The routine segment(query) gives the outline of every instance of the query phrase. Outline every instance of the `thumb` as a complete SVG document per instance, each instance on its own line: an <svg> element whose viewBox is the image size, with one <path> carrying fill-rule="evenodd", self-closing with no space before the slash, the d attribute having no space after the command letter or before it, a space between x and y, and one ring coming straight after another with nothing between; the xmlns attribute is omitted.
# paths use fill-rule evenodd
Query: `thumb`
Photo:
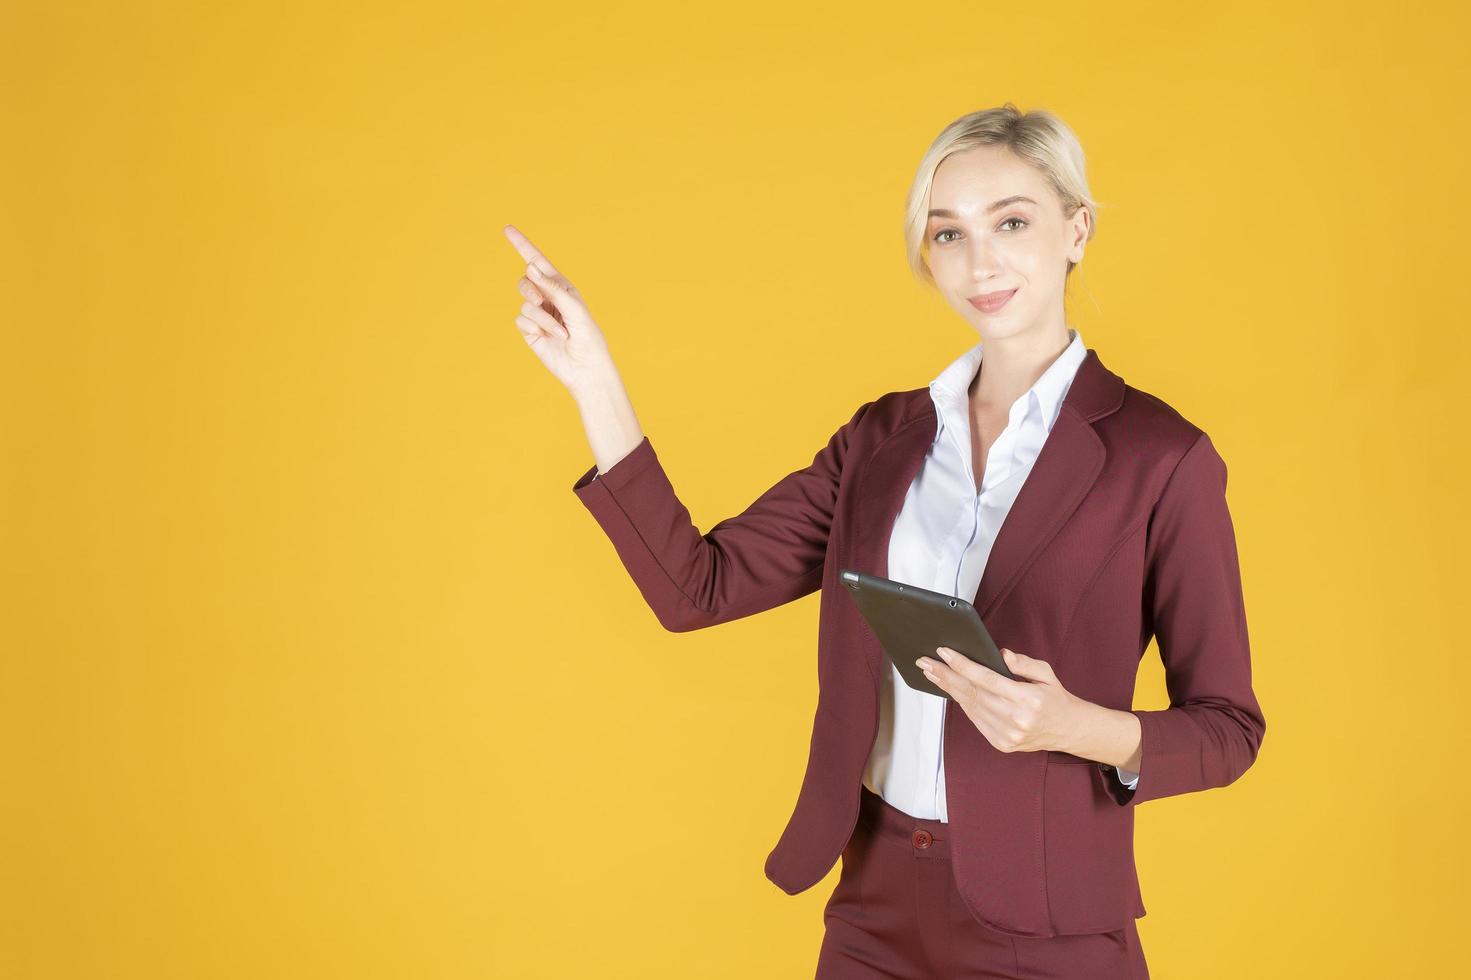
<svg viewBox="0 0 1471 980"><path fill-rule="evenodd" d="M1030 680L1045 681L1050 681L1055 677L1048 662L1021 654L1003 647L1001 651L1004 661L1013 674Z"/></svg>

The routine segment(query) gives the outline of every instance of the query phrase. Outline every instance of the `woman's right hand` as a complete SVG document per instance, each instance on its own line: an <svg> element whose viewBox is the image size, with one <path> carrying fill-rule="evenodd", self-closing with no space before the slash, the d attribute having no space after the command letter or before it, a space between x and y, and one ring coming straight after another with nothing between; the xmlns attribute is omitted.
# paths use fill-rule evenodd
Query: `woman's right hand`
<svg viewBox="0 0 1471 980"><path fill-rule="evenodd" d="M525 300L515 322L523 337L536 355L554 376L575 395L617 374L604 335L591 316L579 292L519 230L509 224L504 227L505 234L527 263L527 273L518 280L518 288Z"/></svg>

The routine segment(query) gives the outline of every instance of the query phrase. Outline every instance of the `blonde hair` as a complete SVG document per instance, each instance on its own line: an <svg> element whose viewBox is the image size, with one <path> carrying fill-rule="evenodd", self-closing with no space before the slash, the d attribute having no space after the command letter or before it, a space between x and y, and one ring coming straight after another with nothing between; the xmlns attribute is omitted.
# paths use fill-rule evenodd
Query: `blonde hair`
<svg viewBox="0 0 1471 980"><path fill-rule="evenodd" d="M936 138L921 161L906 202L904 231L908 263L920 282L935 286L926 261L928 209L934 175L941 162L953 153L981 146L998 145L1008 148L1040 171L1061 200L1063 217L1069 217L1081 206L1089 212L1088 242L1096 235L1098 208L1103 206L1092 198L1087 183L1083 150L1073 131L1059 118L1042 108L1023 113L1009 101L1000 107L974 111L948 124ZM1075 264L1069 260L1066 276L1070 276Z"/></svg>

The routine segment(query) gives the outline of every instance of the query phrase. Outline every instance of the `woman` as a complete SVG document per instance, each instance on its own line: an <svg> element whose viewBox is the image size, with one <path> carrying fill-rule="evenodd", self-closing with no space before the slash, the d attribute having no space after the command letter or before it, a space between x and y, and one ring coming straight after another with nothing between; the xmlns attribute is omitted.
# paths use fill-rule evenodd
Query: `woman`
<svg viewBox="0 0 1471 980"><path fill-rule="evenodd" d="M1145 913L1133 861L1133 807L1146 800L1228 785L1254 763L1266 726L1252 687L1245 614L1223 462L1207 435L1158 398L1123 383L1065 322L1064 286L1096 230L1081 148L1068 127L1046 111L1020 112L1010 104L957 119L937 137L921 164L909 197L906 232L911 265L978 334L979 340L924 388L887 393L861 406L804 468L785 476L742 512L702 533L694 526L635 417L601 334L578 293L518 231L506 231L529 265L518 328L541 360L576 397L596 463L572 488L602 527L655 615L671 631L695 630L753 614L820 590L818 703L806 774L793 815L765 865L768 878L793 895L820 881L842 857L842 874L825 910L817 977L1148 977L1134 921ZM1017 679L1005 678L942 647L919 662L947 699L905 685L840 585L842 567L880 575L973 600ZM1131 709L1137 663L1157 636L1171 696L1168 710Z"/></svg>

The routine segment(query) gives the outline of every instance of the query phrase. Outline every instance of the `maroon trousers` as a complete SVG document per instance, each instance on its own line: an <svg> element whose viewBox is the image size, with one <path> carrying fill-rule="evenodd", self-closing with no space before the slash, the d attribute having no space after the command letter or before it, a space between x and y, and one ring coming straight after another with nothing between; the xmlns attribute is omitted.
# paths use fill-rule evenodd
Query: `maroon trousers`
<svg viewBox="0 0 1471 980"><path fill-rule="evenodd" d="M1149 975L1135 924L1107 933L1036 938L1017 937L990 929L974 919L965 906L952 878L947 823L908 816L863 786L859 822L842 856L841 877L824 911L825 932L817 963L816 980L857 980L865 978L912 978L916 980L977 980L988 978L1082 978L1096 980L1147 980Z"/></svg>

